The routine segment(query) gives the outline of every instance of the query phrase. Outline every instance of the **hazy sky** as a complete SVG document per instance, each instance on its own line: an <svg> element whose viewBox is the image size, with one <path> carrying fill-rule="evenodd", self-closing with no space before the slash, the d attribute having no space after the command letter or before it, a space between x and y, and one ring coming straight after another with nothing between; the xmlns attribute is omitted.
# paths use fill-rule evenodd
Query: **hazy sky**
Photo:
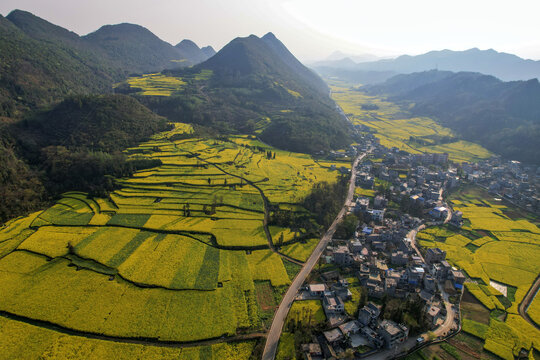
<svg viewBox="0 0 540 360"><path fill-rule="evenodd" d="M430 0L236 0L1 0L0 13L5 16L12 10L17 8L29 11L47 20L83 35L98 29L101 25L125 22L136 23L146 27L162 39L174 44L185 38L192 39L200 46L211 45L218 50L235 37L253 34L261 36L270 31L274 32L296 56L303 60L323 59L336 49L350 53L371 53L379 55L415 54L447 48L455 50L462 50L474 47L510 52L526 58L540 59L540 0L454 0L450 1Z"/></svg>

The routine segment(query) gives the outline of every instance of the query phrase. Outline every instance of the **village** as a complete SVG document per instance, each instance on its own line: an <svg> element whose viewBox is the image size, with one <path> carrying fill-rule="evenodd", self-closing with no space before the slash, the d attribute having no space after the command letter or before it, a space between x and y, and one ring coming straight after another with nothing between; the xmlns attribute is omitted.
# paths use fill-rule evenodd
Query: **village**
<svg viewBox="0 0 540 360"><path fill-rule="evenodd" d="M403 355L430 342L444 339L460 329L459 302L466 276L446 261L446 253L439 248L419 249L416 245L416 233L427 226L447 224L458 228L462 226L462 213L451 209L443 200L444 192L460 186L462 181L477 183L493 193L499 193L531 211L538 211L538 198L535 186L528 183L527 172L532 172L531 168L521 168L518 162L503 163L498 157L476 164L452 164L446 154L436 153L415 155L382 146L374 136L366 134L362 146L352 147L345 153L332 153L331 157L355 156L357 152L369 152L370 156L366 158L355 168L357 193L353 202L349 204L349 212L359 219L358 225L350 238L333 238L319 260L319 275L313 274L297 296L298 301L312 299L320 300L326 317L325 327L314 332L312 342L301 345L305 359L360 358L386 359ZM345 304L353 297L351 279L363 290L358 309L353 313L347 312ZM343 173L348 170L335 168ZM391 311L397 304L398 310Z"/></svg>

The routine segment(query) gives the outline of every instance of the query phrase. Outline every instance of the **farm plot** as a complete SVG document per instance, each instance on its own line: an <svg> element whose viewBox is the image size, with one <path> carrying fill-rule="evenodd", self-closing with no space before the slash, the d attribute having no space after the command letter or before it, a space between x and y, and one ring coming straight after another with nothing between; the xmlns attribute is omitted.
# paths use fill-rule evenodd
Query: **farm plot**
<svg viewBox="0 0 540 360"><path fill-rule="evenodd" d="M296 242L290 245L284 246L281 250L282 253L300 261L306 261L309 257L318 243L320 239L315 238L313 239L309 239L305 241Z"/></svg>
<svg viewBox="0 0 540 360"><path fill-rule="evenodd" d="M235 333L238 321L232 301L242 301L238 294L234 294L232 286L226 285L213 291L175 291L163 289L142 289L121 280L109 281L109 277L89 270L77 270L69 266L69 261L59 258L45 264L39 263L42 259L32 254L22 254L32 266L21 273L5 272L0 281L2 288L8 290L0 293L0 308L5 311L36 319L48 321L75 330L122 337L157 337L162 340L191 341ZM0 261L0 268L4 268L3 263L10 261L10 267L15 260L10 257L22 255L15 252Z"/></svg>
<svg viewBox="0 0 540 360"><path fill-rule="evenodd" d="M236 334L241 329L246 332L261 330L262 321L254 283L261 281L272 287L288 286L290 279L281 257L270 250L265 231L265 197L274 206L290 211L308 213L299 203L317 181L337 181L339 174L306 155L278 151L247 137L239 136L226 140L188 139L170 141L170 136L192 128L176 126L169 135L162 134L145 143L127 150L126 155L135 158L162 159L162 166L136 172L132 178L116 179L119 187L106 198L92 198L83 193L67 193L54 205L42 212L13 221L0 231L0 310L30 319L48 322L74 331L128 338L149 338L167 341L194 341ZM278 242L284 252L300 259L307 259L318 239L295 243L305 230L271 226L271 241ZM217 358L240 358L232 347L224 350L206 347L201 358L210 358L208 350ZM82 349L86 346L63 338L68 349L75 346L86 357L96 357L108 350L95 344L96 353ZM9 341L0 327L0 343ZM193 354L183 351L180 356L199 356L196 350ZM41 341L36 341L35 352L41 351ZM55 350L50 348L45 356L54 356ZM60 349L65 345L53 343Z"/></svg>
<svg viewBox="0 0 540 360"><path fill-rule="evenodd" d="M433 120L425 117L420 118L412 117L407 113L408 109L403 108L384 99L368 95L358 90L342 86L332 86L332 98L337 102L354 124L368 127L380 141L381 144L390 148L395 147L414 154L419 153L448 153L450 159L458 162L479 160L491 157L491 152L476 144L457 139L450 129L442 127ZM365 109L366 105L370 105L374 109Z"/></svg>
<svg viewBox="0 0 540 360"><path fill-rule="evenodd" d="M169 96L183 88L186 83L181 79L177 77L171 77L158 73L156 74L146 74L140 77L130 77L126 82L133 88L140 89L140 95L153 96Z"/></svg>
<svg viewBox="0 0 540 360"><path fill-rule="evenodd" d="M527 311L528 314L535 323L540 326L540 297L537 295L532 302Z"/></svg>
<svg viewBox="0 0 540 360"><path fill-rule="evenodd" d="M513 210L503 205L489 202L473 188L465 188L459 193L452 195L450 199L455 205L454 209L462 210L464 219L468 219L471 224L460 229L445 227L430 228L419 234L419 242L422 246L437 247L447 251L447 258L449 262L463 269L474 282L466 283L467 290L487 309L496 315L492 316L487 328L470 322L471 319L465 316L464 329L475 335L480 334L485 341L484 348L505 359L513 359L522 348L529 349L533 347L540 351L540 331L525 321L518 313L518 306L540 272L540 249L539 242L540 230L538 226L525 219L513 219L505 215ZM535 303L529 308L529 315L533 318L537 316ZM506 318L500 319L499 314L506 314ZM504 293L489 285L499 287Z"/></svg>
<svg viewBox="0 0 540 360"><path fill-rule="evenodd" d="M30 359L48 359L71 358L97 360L113 358L123 360L138 358L151 359L206 360L248 360L253 350L256 342L224 343L210 346L182 348L166 347L109 341L68 335L52 330L5 318L0 317L0 348L2 348L0 359L5 360L17 358Z"/></svg>

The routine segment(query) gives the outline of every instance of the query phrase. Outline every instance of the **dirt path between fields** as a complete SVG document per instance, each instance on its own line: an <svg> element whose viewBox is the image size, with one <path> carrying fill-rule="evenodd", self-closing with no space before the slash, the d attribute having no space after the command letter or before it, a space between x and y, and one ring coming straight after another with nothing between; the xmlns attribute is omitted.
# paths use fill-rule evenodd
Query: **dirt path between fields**
<svg viewBox="0 0 540 360"><path fill-rule="evenodd" d="M0 311L0 316L12 320L58 332L63 334L105 341L111 341L123 343L138 344L150 346L177 348L205 346L228 342L252 340L266 337L265 333L258 332L213 338L204 340L183 342L179 341L166 341L155 338L135 337L126 337L110 336L102 334L76 330L72 329L47 321L40 320L18 315L4 311Z"/></svg>
<svg viewBox="0 0 540 360"><path fill-rule="evenodd" d="M270 202L264 193L264 192L257 184L250 180L239 175L234 174L229 172L225 170L219 165L206 160L199 157L197 154L190 152L192 154L199 160L209 165L213 166L220 171L230 176L240 179L244 181L249 185L256 189L260 194L263 200L264 210L264 215L263 226L270 250L289 261L298 265L303 266L305 263L297 259L291 257L282 253L276 249L273 243L272 237L268 225L268 220L270 216Z"/></svg>

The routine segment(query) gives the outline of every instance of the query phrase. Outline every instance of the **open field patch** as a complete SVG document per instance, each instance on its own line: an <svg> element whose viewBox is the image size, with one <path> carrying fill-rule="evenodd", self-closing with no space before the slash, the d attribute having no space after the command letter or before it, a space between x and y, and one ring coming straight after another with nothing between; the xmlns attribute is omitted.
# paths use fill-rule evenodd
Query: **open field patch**
<svg viewBox="0 0 540 360"><path fill-rule="evenodd" d="M448 226L427 229L419 234L419 243L423 246L438 247L447 251L447 258L449 262L464 270L473 281L466 283L467 292L463 295L462 308L463 318L468 322L464 329L470 333L485 339L485 349L505 359L512 359L521 349L540 348L540 331L524 320L518 313L518 306L540 272L540 249L537 239L540 232L536 221L532 222L527 219L507 217L511 206L492 201L485 193L473 187L468 187L450 196L450 200L454 205L454 209L459 209L470 223L459 230ZM529 310L529 316L536 316L536 305L534 301ZM443 242L426 240L430 236L421 236L424 232ZM470 300L471 295L475 297L480 305ZM475 248L471 252L471 241Z"/></svg>
<svg viewBox="0 0 540 360"><path fill-rule="evenodd" d="M63 333L11 319L0 317L0 346L2 350L0 358L5 360L17 358L32 359L48 359L71 358L97 360L113 358L123 360L138 358L151 359L205 360L247 360L251 356L256 341L233 343L223 343L210 346L180 348L117 342L69 335Z"/></svg>
<svg viewBox="0 0 540 360"><path fill-rule="evenodd" d="M177 123L171 131L153 136L150 141L126 150L126 155L134 159L161 159L162 165L136 172L132 178L115 179L119 187L106 198L92 198L86 193L68 192L52 206L44 211L9 222L0 232L0 310L19 316L47 322L79 332L127 338L149 338L166 341L195 341L261 330L272 314L272 301L256 290L255 284L268 284L274 296L291 282L290 276L297 269L270 250L265 230L265 198L274 209L309 215L300 203L317 182L337 182L340 171L330 169L333 162L320 162L307 155L276 150L248 136L237 136L222 140L189 138L174 141L194 129ZM315 238L293 242L307 235L304 230L270 225L271 241L281 247L281 251L301 260L307 259L319 240ZM120 347L82 344L69 337L58 338L48 332L52 342L43 350L41 341L36 341L34 351L45 358L76 347L84 358L96 358L110 351L119 351ZM240 344L227 347L207 347L174 353L175 358L246 358L253 344L243 348ZM126 353L136 357L155 356L150 350L126 348ZM153 84L168 80L146 77L149 93ZM351 167L345 162L336 162L337 166ZM2 334L0 343L7 340Z"/></svg>
<svg viewBox="0 0 540 360"><path fill-rule="evenodd" d="M451 160L458 162L479 160L488 158L492 155L489 151L477 144L461 140L449 129L441 126L432 119L425 117L413 117L408 114L408 110L381 97L370 96L363 93L361 88L352 88L339 83L331 86L333 99L338 103L353 124L367 127L379 139L381 144L390 148L395 147L413 154L422 153L448 153Z"/></svg>

